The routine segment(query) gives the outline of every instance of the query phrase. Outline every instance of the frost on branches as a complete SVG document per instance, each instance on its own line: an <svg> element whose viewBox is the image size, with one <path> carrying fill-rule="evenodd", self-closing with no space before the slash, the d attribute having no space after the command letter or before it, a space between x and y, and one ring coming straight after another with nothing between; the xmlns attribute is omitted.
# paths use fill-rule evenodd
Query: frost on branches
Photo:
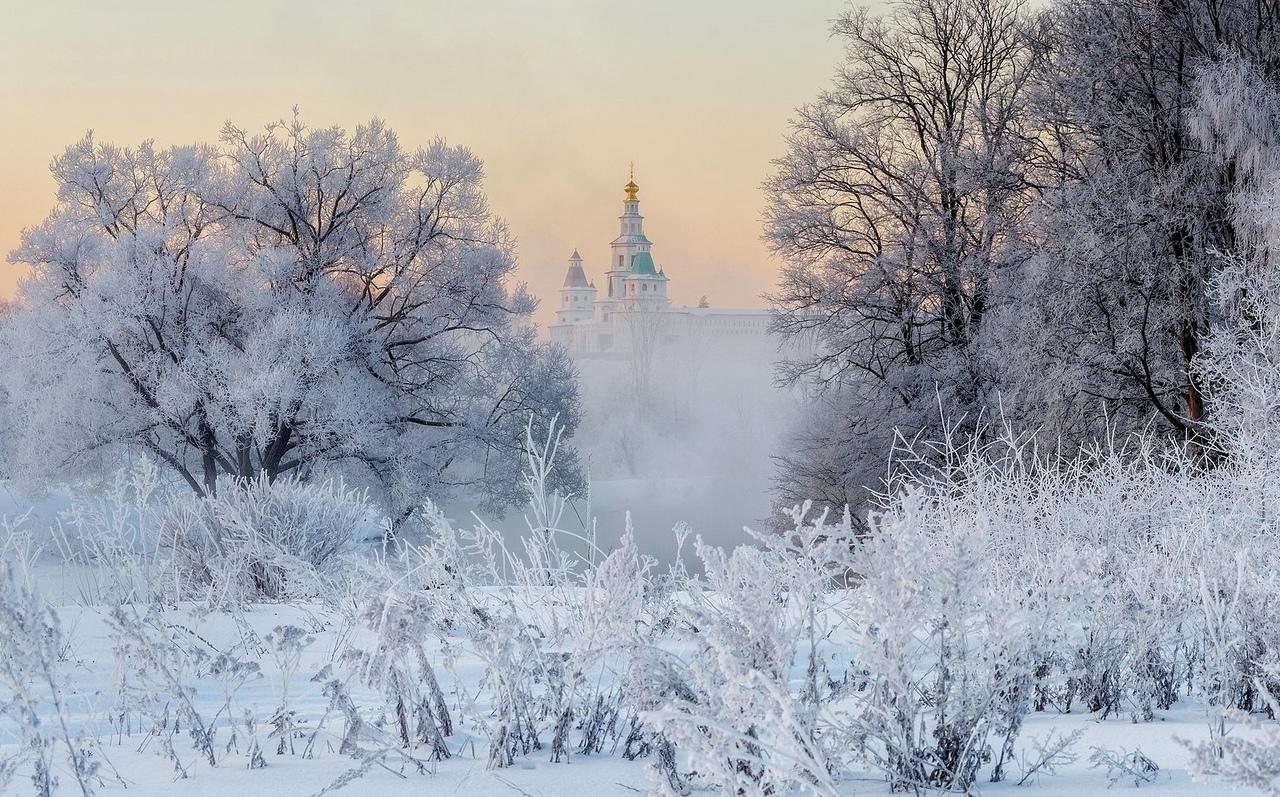
<svg viewBox="0 0 1280 797"><path fill-rule="evenodd" d="M1223 283L1241 281L1230 269L1269 262L1249 209L1273 201L1277 152L1275 87L1280 84L1280 28L1271 9L1244 2L1060 0L1038 6L998 0L897 0L880 17L865 9L841 16L833 30L847 52L830 87L796 113L786 151L767 186L766 238L783 263L774 297L781 308L776 330L816 344L816 355L788 363L783 373L819 394L780 453L783 506L811 499L833 507L864 502L889 469L893 436L937 438L942 417L975 432L980 415L998 416L1071 450L1117 432L1154 434L1213 450L1215 375L1204 370L1201 356L1224 341L1210 339L1235 310L1224 306Z"/></svg>
<svg viewBox="0 0 1280 797"><path fill-rule="evenodd" d="M28 483L113 470L121 450L153 456L198 493L214 493L220 476L342 475L373 488L398 519L423 500L461 488L490 508L506 506L518 497L519 456L526 418L558 416L570 432L577 421L578 399L573 368L561 352L536 342L529 316L535 302L510 280L515 266L513 239L485 202L481 164L469 151L437 141L417 150L407 150L381 121L351 130L308 128L296 117L253 134L228 123L217 146L119 148L87 136L53 161L58 203L45 221L27 232L11 259L34 267L5 323L8 472ZM566 488L576 488L581 476L566 452L559 476Z"/></svg>

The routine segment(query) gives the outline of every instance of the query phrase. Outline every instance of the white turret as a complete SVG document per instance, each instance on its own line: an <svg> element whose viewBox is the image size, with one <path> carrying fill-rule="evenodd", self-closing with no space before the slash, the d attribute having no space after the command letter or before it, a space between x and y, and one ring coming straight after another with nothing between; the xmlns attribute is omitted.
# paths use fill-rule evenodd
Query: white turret
<svg viewBox="0 0 1280 797"><path fill-rule="evenodd" d="M563 324L591 320L594 316L594 307L597 291L594 285L588 281L582 266L582 259L576 248L569 259L569 267L560 292L560 306L556 311L557 323Z"/></svg>

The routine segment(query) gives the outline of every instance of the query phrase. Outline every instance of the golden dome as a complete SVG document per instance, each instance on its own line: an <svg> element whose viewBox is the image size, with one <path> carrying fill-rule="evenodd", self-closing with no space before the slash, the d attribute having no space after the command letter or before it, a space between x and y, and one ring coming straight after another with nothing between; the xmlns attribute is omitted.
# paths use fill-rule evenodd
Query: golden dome
<svg viewBox="0 0 1280 797"><path fill-rule="evenodd" d="M634 181L634 165L632 162L630 173L630 180L624 187L627 201L637 201L638 186Z"/></svg>

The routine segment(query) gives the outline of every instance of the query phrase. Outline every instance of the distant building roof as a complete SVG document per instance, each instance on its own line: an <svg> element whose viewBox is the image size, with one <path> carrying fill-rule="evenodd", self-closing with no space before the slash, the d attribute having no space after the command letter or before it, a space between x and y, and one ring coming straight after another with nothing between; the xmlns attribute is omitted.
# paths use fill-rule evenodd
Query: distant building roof
<svg viewBox="0 0 1280 797"><path fill-rule="evenodd" d="M568 270L562 287L567 288L584 288L591 287L586 276L581 264L581 259L575 255Z"/></svg>
<svg viewBox="0 0 1280 797"><path fill-rule="evenodd" d="M651 255L647 252L638 252L632 256L630 272L633 275L639 276L660 277L665 279L665 275L660 275L657 270Z"/></svg>

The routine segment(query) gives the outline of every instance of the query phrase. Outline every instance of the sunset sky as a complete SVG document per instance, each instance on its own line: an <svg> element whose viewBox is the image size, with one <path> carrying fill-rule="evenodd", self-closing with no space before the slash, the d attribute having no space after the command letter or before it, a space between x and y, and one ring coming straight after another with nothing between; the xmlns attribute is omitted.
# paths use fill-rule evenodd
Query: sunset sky
<svg viewBox="0 0 1280 797"><path fill-rule="evenodd" d="M589 275L600 281L632 160L656 261L667 269L676 303L693 303L706 293L714 306L753 306L772 283L775 266L760 241L761 184L780 153L790 112L826 86L841 53L827 31L844 0L697 2L690 0L573 0L457 2L223 2L208 4L165 2L72 3L49 0L5 9L0 28L0 250L6 253L51 209L54 188L46 168L52 157L91 128L100 140L132 145L150 137L161 145L214 140L225 119L251 129L287 115L296 104L310 124L351 126L376 115L389 121L407 147L440 135L471 148L485 161L490 202L519 238L522 277L545 302L539 320L547 321L572 248L581 250ZM11 294L22 269L0 263L0 293Z"/></svg>

